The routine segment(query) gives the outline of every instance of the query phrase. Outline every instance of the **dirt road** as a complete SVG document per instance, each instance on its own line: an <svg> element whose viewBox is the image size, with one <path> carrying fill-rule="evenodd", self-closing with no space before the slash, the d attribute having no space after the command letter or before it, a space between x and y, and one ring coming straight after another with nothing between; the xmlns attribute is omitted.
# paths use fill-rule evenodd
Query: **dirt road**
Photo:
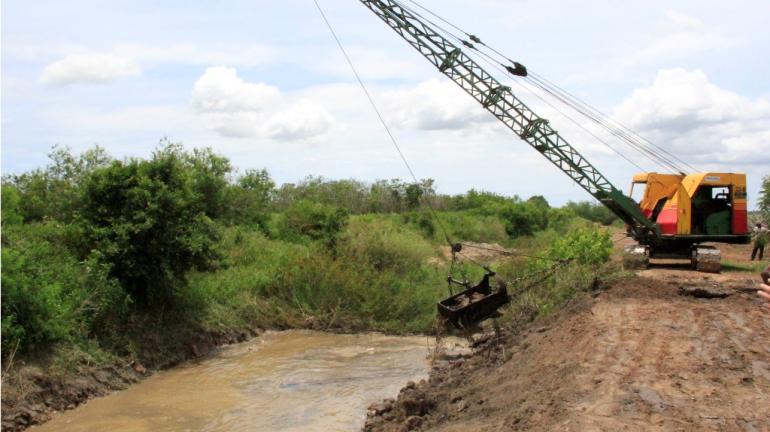
<svg viewBox="0 0 770 432"><path fill-rule="evenodd" d="M617 282L607 290L580 296L556 315L537 322L517 335L506 335L501 343L490 345L471 358L458 360L436 370L428 381L402 391L397 402L374 407L368 423L371 430L408 430L417 429L446 431L491 430L553 430L574 431L597 430L770 431L770 309L762 307L751 289L757 286L757 277L749 273L728 273L708 275L670 267L642 271L637 275ZM681 287L699 286L729 294L726 298L701 298L680 294Z"/></svg>

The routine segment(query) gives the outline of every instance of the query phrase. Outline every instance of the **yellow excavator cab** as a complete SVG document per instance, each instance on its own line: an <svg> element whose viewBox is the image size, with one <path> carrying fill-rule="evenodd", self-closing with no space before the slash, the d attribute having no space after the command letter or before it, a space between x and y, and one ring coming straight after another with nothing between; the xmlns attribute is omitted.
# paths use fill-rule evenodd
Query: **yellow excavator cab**
<svg viewBox="0 0 770 432"><path fill-rule="evenodd" d="M702 241L724 241L733 236L745 237L748 233L746 178L744 173L700 173L683 175L652 173L634 174L629 195L636 198L641 187L644 191L637 202L646 217L658 224L663 236L682 236L695 235L703 237Z"/></svg>

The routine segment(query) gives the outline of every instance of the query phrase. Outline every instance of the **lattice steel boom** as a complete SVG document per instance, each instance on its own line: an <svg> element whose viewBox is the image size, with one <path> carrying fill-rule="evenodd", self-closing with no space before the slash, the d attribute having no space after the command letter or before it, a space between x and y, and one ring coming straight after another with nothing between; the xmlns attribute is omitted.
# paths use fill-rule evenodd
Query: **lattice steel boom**
<svg viewBox="0 0 770 432"><path fill-rule="evenodd" d="M549 121L538 116L513 94L510 87L504 86L455 45L394 0L359 0L426 58L444 74L456 83L517 135L545 157L584 189L609 208L631 227L637 240L658 238L660 234L657 225L642 214L637 204L612 185L607 179L555 130L550 126Z"/></svg>

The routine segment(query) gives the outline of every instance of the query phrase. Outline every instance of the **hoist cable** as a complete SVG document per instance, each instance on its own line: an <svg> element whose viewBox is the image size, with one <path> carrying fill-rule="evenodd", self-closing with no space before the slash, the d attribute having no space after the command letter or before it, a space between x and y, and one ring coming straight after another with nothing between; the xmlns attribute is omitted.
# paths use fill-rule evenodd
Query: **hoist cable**
<svg viewBox="0 0 770 432"><path fill-rule="evenodd" d="M459 27L440 16L429 9L413 0L407 0L411 3L415 5L440 20L464 34L470 36L469 34ZM410 9L413 13L415 12Z"/></svg>
<svg viewBox="0 0 770 432"><path fill-rule="evenodd" d="M679 172L684 171L675 162L657 153L618 127L614 127L610 124L613 120L592 107L586 105L586 107L570 102L565 95L551 88L533 76L528 78L533 84L560 101L569 106L593 122L603 127L609 132L630 145L658 161L662 166L667 167ZM594 114L591 110L598 112L600 114Z"/></svg>
<svg viewBox="0 0 770 432"><path fill-rule="evenodd" d="M595 124L606 129L611 134L633 148L638 152L663 168L677 172L682 172L681 168L677 166L672 162L662 157L653 151L633 140L628 138L622 131L619 131L606 124L604 120L589 113L578 107L572 105L559 95L535 81L530 80L535 86L539 88L547 94L575 110Z"/></svg>
<svg viewBox="0 0 770 432"><path fill-rule="evenodd" d="M512 83L537 98L550 107L566 119L578 127L619 156L637 168L642 171L648 171L639 165L606 141L591 131L582 124L570 116L550 102L522 83L514 79ZM497 69L502 73L508 74L507 72L496 64L487 61L487 64Z"/></svg>
<svg viewBox="0 0 770 432"><path fill-rule="evenodd" d="M689 168L695 170L694 168L673 154L615 120L544 78L537 74L529 72L533 79L542 89L583 115L593 122L609 131L612 135L628 144L641 153L646 154L648 158L653 158L656 163L667 169L672 169L676 172L683 171L676 161L685 165ZM515 64L515 62L494 48L483 42L478 38L414 0L408 1L472 39L478 45L483 46L507 61ZM456 35L426 18L412 9L399 4L404 8L438 28L453 38L496 63L499 61ZM648 147L652 146L674 159L663 156Z"/></svg>
<svg viewBox="0 0 770 432"><path fill-rule="evenodd" d="M313 0L322 18L347 62L357 81L362 89L375 113L390 139L390 140L415 183L419 184L418 179L401 149L395 137L383 117L374 100L356 69L352 61L348 55L336 33L317 0ZM436 212L428 197L423 197L426 204L427 204L433 218L438 224L450 248L453 244L444 225L438 217Z"/></svg>
<svg viewBox="0 0 770 432"><path fill-rule="evenodd" d="M535 73L531 73L534 77L546 83L552 87L565 94L577 102L607 118L621 128L634 135L639 139L644 141L665 153L694 171L698 171L697 169L664 148L659 146L625 125L598 110L565 89L560 87L543 76Z"/></svg>
<svg viewBox="0 0 770 432"><path fill-rule="evenodd" d="M475 245L470 243L459 243L464 247L472 248L476 249L496 252L502 255L511 256L516 256L534 259L552 261L562 261L559 259L557 259L539 256L533 255L523 254L518 252L514 252L503 249L493 248L482 246Z"/></svg>
<svg viewBox="0 0 770 432"><path fill-rule="evenodd" d="M581 124L534 92L528 89L530 93L537 97L570 121L585 131L615 153L642 171L647 171L609 144L590 131ZM444 33L451 38L466 46L468 46L464 40L442 26L437 24L411 8L395 1L399 6L427 22ZM503 74L516 78L502 67L498 60L471 45L472 50L487 59L486 63L495 68ZM654 156L646 155L643 149L638 149L633 144L629 144L634 148L656 164L660 165L668 170L668 167L655 159ZM421 7L441 20L448 23L448 21L431 12L426 7ZM601 126L601 123L597 120L593 121ZM459 29L460 28L450 23L452 27ZM410 2L420 6L419 4L412 0ZM469 33L459 30L467 35ZM619 138L619 133L614 135ZM560 99L563 103L567 104L566 102ZM507 60L512 61L506 57Z"/></svg>

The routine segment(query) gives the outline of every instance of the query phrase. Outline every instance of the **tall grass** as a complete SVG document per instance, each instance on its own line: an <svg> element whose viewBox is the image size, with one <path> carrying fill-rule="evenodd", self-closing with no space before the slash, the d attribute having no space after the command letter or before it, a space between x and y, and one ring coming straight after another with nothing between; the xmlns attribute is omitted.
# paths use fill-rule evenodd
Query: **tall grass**
<svg viewBox="0 0 770 432"><path fill-rule="evenodd" d="M427 265L428 259L436 254L436 249L416 231L396 224L387 218L360 217L353 220L340 237L335 255L319 244L300 245L269 239L258 231L234 227L226 229L223 242L227 266L216 272L199 272L190 277L190 305L205 306L203 315L206 326L223 327L247 324L273 328L300 327L355 330L372 329L398 333L428 331L432 322L435 301L443 284L444 270Z"/></svg>

